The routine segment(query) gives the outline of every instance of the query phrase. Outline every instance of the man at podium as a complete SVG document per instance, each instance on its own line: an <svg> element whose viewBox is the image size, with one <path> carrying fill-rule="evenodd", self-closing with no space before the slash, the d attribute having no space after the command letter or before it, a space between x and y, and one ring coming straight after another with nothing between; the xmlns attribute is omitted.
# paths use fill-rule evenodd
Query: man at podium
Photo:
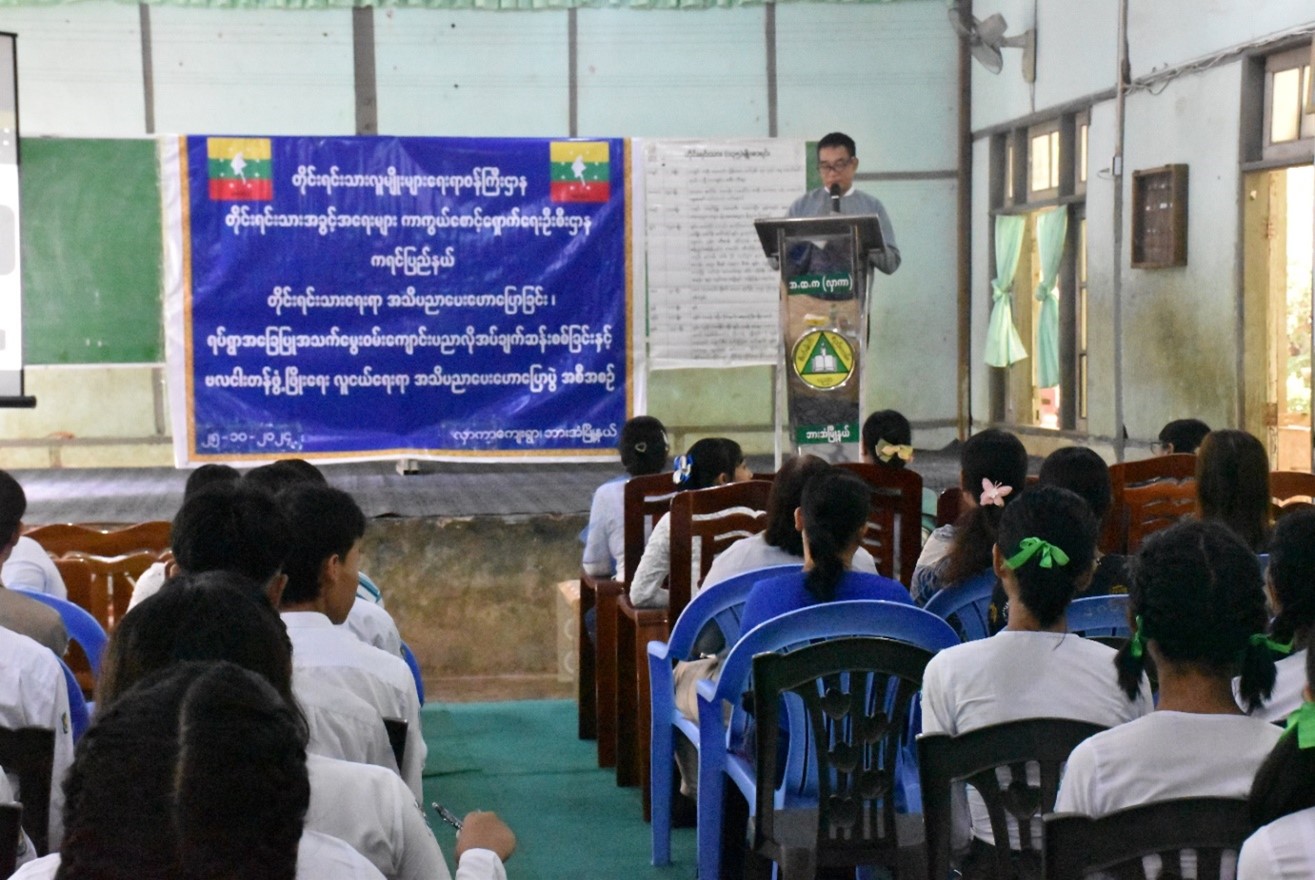
<svg viewBox="0 0 1315 880"><path fill-rule="evenodd" d="M883 205L878 199L853 187L858 164L855 142L846 134L833 132L824 136L817 144L817 163L823 186L804 194L790 206L788 216L792 218L824 216L833 213L856 215L875 215L879 217L885 246L868 254L871 264L885 274L892 274L900 265L901 257L893 232L893 226Z"/></svg>

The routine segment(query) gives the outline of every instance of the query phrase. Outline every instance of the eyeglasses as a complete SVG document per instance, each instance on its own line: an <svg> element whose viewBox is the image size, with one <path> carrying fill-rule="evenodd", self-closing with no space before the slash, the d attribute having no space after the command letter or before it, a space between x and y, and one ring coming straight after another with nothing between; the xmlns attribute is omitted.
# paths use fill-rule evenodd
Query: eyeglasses
<svg viewBox="0 0 1315 880"><path fill-rule="evenodd" d="M841 173L854 162L853 157L832 162L818 162L817 168L820 172Z"/></svg>

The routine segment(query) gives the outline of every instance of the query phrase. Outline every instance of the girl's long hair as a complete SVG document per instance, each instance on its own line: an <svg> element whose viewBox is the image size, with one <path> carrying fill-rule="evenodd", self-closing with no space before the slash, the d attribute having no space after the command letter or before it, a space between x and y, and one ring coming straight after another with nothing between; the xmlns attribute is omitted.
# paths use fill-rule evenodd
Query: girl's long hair
<svg viewBox="0 0 1315 880"><path fill-rule="evenodd" d="M813 567L807 573L805 587L819 601L831 601L847 567L840 554L864 531L870 508L871 489L857 476L828 465L828 470L816 476L805 485L800 505L804 533Z"/></svg>

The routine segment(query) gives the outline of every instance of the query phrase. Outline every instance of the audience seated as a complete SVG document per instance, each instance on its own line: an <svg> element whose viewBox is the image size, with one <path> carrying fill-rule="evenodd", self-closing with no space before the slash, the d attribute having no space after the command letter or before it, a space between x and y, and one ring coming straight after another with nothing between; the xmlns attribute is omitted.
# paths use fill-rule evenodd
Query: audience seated
<svg viewBox="0 0 1315 880"><path fill-rule="evenodd" d="M1020 441L1013 434L997 429L986 429L970 437L962 446L960 484L966 509L956 524L938 527L926 542L916 565L910 590L915 601L922 606L940 589L963 581L991 567L991 549L994 543L1000 516L1004 509L1023 489L1027 475L1027 453Z"/></svg>
<svg viewBox="0 0 1315 880"><path fill-rule="evenodd" d="M295 669L349 691L372 705L381 717L407 721L405 750L401 774L418 799L423 796L421 782L426 750L420 724L418 696L410 670L400 657L370 646L340 626L355 602L365 517L350 495L337 489L308 483L291 487L280 493L279 502L291 528L291 539L284 566L287 581L280 605L294 647L293 660Z"/></svg>
<svg viewBox="0 0 1315 880"><path fill-rule="evenodd" d="M1158 435L1158 442L1154 449L1156 454L1164 455L1177 453L1186 454L1194 454L1210 430L1209 426L1199 419L1189 418L1170 421L1161 430Z"/></svg>
<svg viewBox="0 0 1315 880"><path fill-rule="evenodd" d="M1315 626L1315 509L1292 512L1276 524L1269 549L1269 561L1265 575L1270 608L1276 615L1270 625L1271 641L1289 651L1276 661L1277 677L1272 693L1263 705L1251 713L1255 717L1274 722L1281 722L1302 706L1307 679L1306 670L1308 649ZM1235 679L1235 691L1240 683Z"/></svg>
<svg viewBox="0 0 1315 880"><path fill-rule="evenodd" d="M29 637L50 649L62 657L67 649L68 637L66 629L57 611L19 592L7 589L8 583L3 580L4 574L0 572L0 625ZM8 472L0 471L0 563L7 561L21 538L22 521L27 505L26 496L20 484Z"/></svg>
<svg viewBox="0 0 1315 880"><path fill-rule="evenodd" d="M234 573L215 572L172 579L160 593L128 615L113 635L106 659L107 671L100 698L102 707L111 706L140 679L182 661L230 661L262 676L293 706L292 657L286 630L258 584ZM311 792L305 827L345 840L391 880L429 880L449 876L442 855L410 790L394 772L375 766L334 759L311 753L306 756ZM502 878L501 860L490 845L482 853L471 852L459 876Z"/></svg>
<svg viewBox="0 0 1315 880"><path fill-rule="evenodd" d="M62 577L52 558L36 540L21 535L0 571L0 582L9 587L44 593L62 599L68 599L67 589Z"/></svg>
<svg viewBox="0 0 1315 880"><path fill-rule="evenodd" d="M739 444L727 438L706 438L695 443L686 454L676 459L673 480L678 491L697 490L727 483L747 481L752 477ZM648 541L629 589L630 602L637 608L667 606L668 598L663 586L670 571L670 516L668 512L658 520ZM696 569L701 562L696 556L691 563Z"/></svg>
<svg viewBox="0 0 1315 880"><path fill-rule="evenodd" d="M1111 727L1144 715L1151 710L1150 688L1144 677L1132 697L1121 690L1113 671L1114 650L1097 642L1067 635L1065 613L1070 600L1085 587L1093 572L1097 527L1086 503L1075 493L1051 485L1030 488L1003 511L992 556L994 570L1003 585L1011 611L1006 629L990 638L973 641L941 651L927 666L923 680L923 731L957 735L991 725L1030 718L1066 718ZM973 840L963 871L971 876L974 861L991 862L983 848L994 845L986 809L976 791L968 791ZM958 843L967 843L967 815L957 819ZM1011 844L1018 848L1017 826L1010 824Z"/></svg>
<svg viewBox="0 0 1315 880"><path fill-rule="evenodd" d="M1118 681L1131 699L1142 693L1144 664L1152 659L1158 675L1158 705L1152 713L1092 737L1076 748L1068 761L1055 810L1099 817L1127 807L1180 797L1246 797L1255 773L1279 737L1280 729L1264 720L1245 716L1234 700L1231 677L1240 673L1239 692L1247 708L1256 708L1272 689L1276 672L1264 634L1267 618L1261 575L1255 555L1236 535L1218 523L1186 522L1152 535L1138 554L1130 585L1130 613L1135 619L1135 632L1116 657Z"/></svg>
<svg viewBox="0 0 1315 880"><path fill-rule="evenodd" d="M1237 880L1306 880L1315 875L1315 797L1315 704L1312 700L1312 684L1315 680L1315 653L1302 651L1305 681L1302 685L1304 700L1290 717L1287 729L1257 772L1248 797L1251 822L1257 829L1241 848L1237 863Z"/></svg>
<svg viewBox="0 0 1315 880"><path fill-rule="evenodd" d="M588 522L584 532L585 547L582 562L584 573L597 577L623 577L625 569L624 502L624 486L627 478L659 473L663 470L668 454L668 442L665 428L659 419L649 416L639 416L626 421L620 434L618 449L626 476L618 476L599 486L593 495Z"/></svg>
<svg viewBox="0 0 1315 880"><path fill-rule="evenodd" d="M67 782L66 835L61 852L26 864L14 876L23 880L179 880L227 880L238 877L271 880L378 880L380 873L346 843L303 827L310 795L302 726L295 710L265 680L230 663L181 663L143 681L101 712L81 743Z"/></svg>
<svg viewBox="0 0 1315 880"><path fill-rule="evenodd" d="M862 426L860 455L863 462L901 469L914 460L911 426L907 418L899 411L887 409L873 412L867 418ZM921 504L924 521L928 530L934 525L938 499L937 493L933 489L923 486ZM924 531L924 541L929 533Z"/></svg>
<svg viewBox="0 0 1315 880"><path fill-rule="evenodd" d="M1271 498L1269 488L1269 464L1264 445L1250 433L1237 430L1216 430L1207 435L1199 447L1196 474L1197 506L1201 520L1218 521L1232 530L1256 553L1265 552L1271 524Z"/></svg>

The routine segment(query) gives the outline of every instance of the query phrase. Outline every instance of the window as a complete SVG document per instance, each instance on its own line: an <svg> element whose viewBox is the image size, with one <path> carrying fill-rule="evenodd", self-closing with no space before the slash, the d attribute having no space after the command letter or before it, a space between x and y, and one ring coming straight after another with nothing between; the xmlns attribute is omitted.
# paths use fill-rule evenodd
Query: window
<svg viewBox="0 0 1315 880"><path fill-rule="evenodd" d="M1028 148L1029 169L1028 188L1029 200L1053 197L1059 195L1061 157L1059 123L1055 121L1041 126L1036 126L1028 131Z"/></svg>
<svg viewBox="0 0 1315 880"><path fill-rule="evenodd" d="M1086 190L1088 168L1088 144L1090 123L1089 118L1090 114L1088 110L1075 117L1076 160L1074 193L1084 194Z"/></svg>
<svg viewBox="0 0 1315 880"><path fill-rule="evenodd" d="M1265 62L1264 132L1263 155L1265 159L1310 158L1315 140L1315 113L1308 112L1307 102L1312 90L1311 51L1307 46L1270 55Z"/></svg>

